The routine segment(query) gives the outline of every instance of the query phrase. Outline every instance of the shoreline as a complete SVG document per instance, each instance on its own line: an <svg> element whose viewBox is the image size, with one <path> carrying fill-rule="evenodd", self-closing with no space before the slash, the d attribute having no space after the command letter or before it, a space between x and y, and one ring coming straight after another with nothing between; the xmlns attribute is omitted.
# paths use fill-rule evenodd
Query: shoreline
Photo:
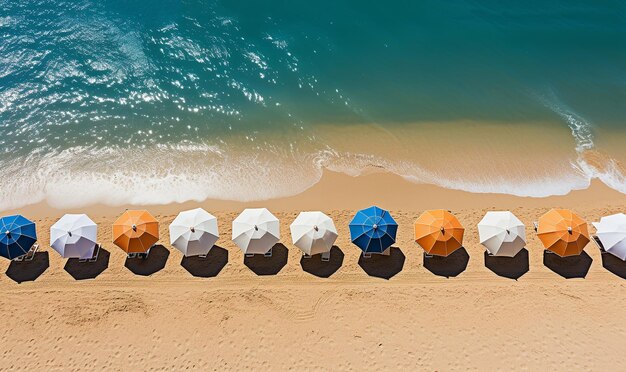
<svg viewBox="0 0 626 372"><path fill-rule="evenodd" d="M438 189L465 190L471 200L476 195L487 195L491 192L542 198L563 194L588 186L590 180L600 180L614 189L624 191L623 151L595 147L577 153L577 144L566 126L550 125L543 130L540 125L516 126L490 123L459 122L451 123L409 125L385 128L372 125L354 125L334 128L320 125L293 138L260 134L252 140L215 138L216 145L210 144L113 149L81 147L6 161L7 171L24 182L17 183L8 178L0 186L3 191L0 209L13 209L25 200L42 201L36 204L41 207L88 206L100 203L118 205L176 203L185 200L203 200L226 210L238 202L225 200L297 199L290 195L308 194L330 179L337 180L339 185L348 184L337 172L351 177L376 172L400 175L418 185L435 185L424 191L439 193ZM369 177L359 177L360 182L377 186ZM392 185L404 188L404 182L389 178ZM413 192L422 192L421 188L413 188Z"/></svg>
<svg viewBox="0 0 626 372"><path fill-rule="evenodd" d="M246 202L210 199L199 202L192 201L159 205L128 205L112 206L99 204L85 207L61 209L52 207L43 202L11 210L2 211L2 215L18 214L37 219L59 217L66 213L84 213L97 217L115 217L127 209L145 209L156 215L177 213L184 210L201 207L210 212L233 212L253 207L264 207L276 212L318 210L326 211L335 210L358 210L374 204L389 210L413 210L417 213L427 209L447 209L454 210L472 208L509 209L519 207L545 208L546 211L553 207L562 207L576 210L577 207L604 207L610 205L626 205L626 195L610 188L598 180L593 180L589 188L582 190L575 190L565 195L542 197L523 197L505 194L479 193L448 189L433 185L413 183L401 177L379 169L370 169L364 174L356 177L326 170L319 182L297 195L272 199Z"/></svg>

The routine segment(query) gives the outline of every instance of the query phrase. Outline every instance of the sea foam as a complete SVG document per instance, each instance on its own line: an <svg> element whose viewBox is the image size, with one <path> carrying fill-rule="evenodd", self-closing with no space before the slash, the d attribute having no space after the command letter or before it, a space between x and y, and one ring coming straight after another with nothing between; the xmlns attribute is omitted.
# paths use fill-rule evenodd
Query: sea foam
<svg viewBox="0 0 626 372"><path fill-rule="evenodd" d="M96 149L84 147L67 149L56 153L32 154L17 161L2 165L14 178L0 180L1 191L0 210L12 209L39 202L45 202L56 208L75 208L96 204L103 204L111 206L161 204L212 199L246 201L265 200L299 194L319 182L325 169L357 177L373 166L398 175L411 182L437 185L445 188L480 193L500 193L522 196L541 197L566 194L571 191L588 187L592 178L598 178L611 187L624 192L626 181L619 169L610 160L603 169L586 161L575 163L561 174L539 174L522 180L503 175L489 174L451 177L455 172L434 172L426 170L415 161L409 160L395 161L364 153L356 154L327 149L304 153L297 150L273 152L230 150L221 146L179 144L175 145L162 145L146 149Z"/></svg>

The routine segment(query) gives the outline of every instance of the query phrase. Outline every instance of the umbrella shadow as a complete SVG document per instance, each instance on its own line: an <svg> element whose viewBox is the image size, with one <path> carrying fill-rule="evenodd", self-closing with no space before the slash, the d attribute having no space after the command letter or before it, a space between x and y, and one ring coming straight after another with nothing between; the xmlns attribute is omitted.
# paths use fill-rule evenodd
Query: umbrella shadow
<svg viewBox="0 0 626 372"><path fill-rule="evenodd" d="M388 280L402 271L406 258L403 252L398 247L390 247L390 253L388 256L380 254L373 254L368 259L361 254L358 263L361 268L370 276Z"/></svg>
<svg viewBox="0 0 626 372"><path fill-rule="evenodd" d="M484 253L485 266L497 275L503 277L516 280L518 279L529 271L529 254L527 249L525 247L513 257L506 257L490 256L486 250Z"/></svg>
<svg viewBox="0 0 626 372"><path fill-rule="evenodd" d="M601 253L602 265L606 270L623 279L626 279L626 262L617 257L612 254L608 253L604 248L602 243L596 235L593 238L597 245Z"/></svg>
<svg viewBox="0 0 626 372"><path fill-rule="evenodd" d="M332 246L330 253L330 261L321 261L321 254L315 255L309 258L302 256L300 263L303 270L315 276L323 278L327 278L331 276L342 266L344 258L344 254L338 246Z"/></svg>
<svg viewBox="0 0 626 372"><path fill-rule="evenodd" d="M218 246L213 246L206 257L204 258L198 256L182 257L181 266L188 271L192 276L205 278L214 277L218 275L228 262L228 250Z"/></svg>
<svg viewBox="0 0 626 372"><path fill-rule="evenodd" d="M169 250L162 245L155 245L150 250L147 258L127 258L124 266L136 275L149 276L163 269L170 254Z"/></svg>
<svg viewBox="0 0 626 372"><path fill-rule="evenodd" d="M602 265L606 270L623 279L626 279L626 261L623 261L619 258L609 253L602 253L601 255L602 261Z"/></svg>
<svg viewBox="0 0 626 372"><path fill-rule="evenodd" d="M246 266L257 275L261 276L276 275L287 264L288 256L288 249L281 243L276 243L272 249L272 257L267 257L259 254L249 257L248 256L244 257L244 265Z"/></svg>
<svg viewBox="0 0 626 372"><path fill-rule="evenodd" d="M6 275L15 282L20 283L29 281L33 281L40 277L49 267L49 252L36 252L31 261L12 261L6 271Z"/></svg>
<svg viewBox="0 0 626 372"><path fill-rule="evenodd" d="M593 260L584 250L580 255L574 256L562 257L556 254L548 252L544 250L543 261L544 265L554 272L567 279L578 278L585 278L591 266Z"/></svg>
<svg viewBox="0 0 626 372"><path fill-rule="evenodd" d="M110 256L110 252L100 246L97 259L95 262L82 262L77 258L72 258L68 259L63 269L76 280L94 279L108 268Z"/></svg>
<svg viewBox="0 0 626 372"><path fill-rule="evenodd" d="M466 270L469 260L469 256L465 248L463 247L456 250L446 257L442 256L437 256L427 257L424 252L423 266L434 274L440 276L447 277L445 278L456 277Z"/></svg>

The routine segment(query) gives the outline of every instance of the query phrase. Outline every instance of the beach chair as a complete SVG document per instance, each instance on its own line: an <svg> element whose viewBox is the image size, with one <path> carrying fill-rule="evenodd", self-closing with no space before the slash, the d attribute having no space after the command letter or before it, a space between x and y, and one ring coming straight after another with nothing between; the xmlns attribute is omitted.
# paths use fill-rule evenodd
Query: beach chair
<svg viewBox="0 0 626 372"><path fill-rule="evenodd" d="M533 223L533 227L536 233L537 231L538 233L538 222L534 221ZM544 253L549 254L554 254L554 252L548 249L544 249Z"/></svg>
<svg viewBox="0 0 626 372"><path fill-rule="evenodd" d="M328 262L330 261L330 257L331 253L332 252L329 251L321 253L321 261L324 262Z"/></svg>
<svg viewBox="0 0 626 372"><path fill-rule="evenodd" d="M146 252L142 253L137 253L137 257L141 259L147 259L149 255L151 250L155 245L152 245Z"/></svg>
<svg viewBox="0 0 626 372"><path fill-rule="evenodd" d="M148 258L148 257L150 250L149 248L148 251L144 252L136 252L128 253L127 258L129 259L133 259L137 258L140 259L144 259Z"/></svg>
<svg viewBox="0 0 626 372"><path fill-rule="evenodd" d="M264 257L272 257L273 249L274 248L270 248L268 252L264 253Z"/></svg>
<svg viewBox="0 0 626 372"><path fill-rule="evenodd" d="M26 254L15 258L14 261L21 262L23 262L32 261L34 258L39 249L39 244L35 243Z"/></svg>
<svg viewBox="0 0 626 372"><path fill-rule="evenodd" d="M91 258L81 259L80 259L77 261L81 263L86 262L91 262L89 263L97 262L98 257L101 246L100 244L96 244L94 248L94 252Z"/></svg>
<svg viewBox="0 0 626 372"><path fill-rule="evenodd" d="M602 243L598 237L597 236L593 236L592 239L600 251L601 254L605 254L608 253L604 248Z"/></svg>
<svg viewBox="0 0 626 372"><path fill-rule="evenodd" d="M533 227L536 233L537 231L538 233L538 224L535 220L533 223ZM546 249L544 249L544 253L549 254L554 254L554 252L550 250Z"/></svg>
<svg viewBox="0 0 626 372"><path fill-rule="evenodd" d="M147 252L143 253L137 253L137 256L136 257L140 259L147 259L149 254L149 249Z"/></svg>

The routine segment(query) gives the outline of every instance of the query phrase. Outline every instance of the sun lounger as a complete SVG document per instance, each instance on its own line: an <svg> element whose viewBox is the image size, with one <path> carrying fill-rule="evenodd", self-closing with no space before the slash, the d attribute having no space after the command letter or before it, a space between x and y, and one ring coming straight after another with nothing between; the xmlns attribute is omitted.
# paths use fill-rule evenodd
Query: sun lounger
<svg viewBox="0 0 626 372"><path fill-rule="evenodd" d="M321 255L321 261L326 262L330 261L330 258L331 252L329 251L325 252L324 251Z"/></svg>
<svg viewBox="0 0 626 372"><path fill-rule="evenodd" d="M270 250L264 254L264 257L272 257L272 252L273 248L270 248Z"/></svg>
<svg viewBox="0 0 626 372"><path fill-rule="evenodd" d="M39 244L35 243L26 254L16 258L13 260L16 261L20 262L27 261L32 261L34 258L39 249Z"/></svg>
<svg viewBox="0 0 626 372"><path fill-rule="evenodd" d="M598 237L597 236L593 236L592 239L596 245L599 249L602 255L608 253L604 248L602 243Z"/></svg>
<svg viewBox="0 0 626 372"><path fill-rule="evenodd" d="M363 253L363 258L364 258L368 259L372 257L372 253L364 252Z"/></svg>
<svg viewBox="0 0 626 372"><path fill-rule="evenodd" d="M255 254L250 253L246 253L245 256L246 257L250 258L255 256L253 255Z"/></svg>
<svg viewBox="0 0 626 372"><path fill-rule="evenodd" d="M429 259L434 257L434 255L429 254L425 251L423 251L423 257L427 259Z"/></svg>
<svg viewBox="0 0 626 372"><path fill-rule="evenodd" d="M303 258L308 259L312 258L312 255L306 254L308 253L303 253Z"/></svg>
<svg viewBox="0 0 626 372"><path fill-rule="evenodd" d="M91 258L83 259L79 259L79 262L88 262L92 263L97 261L99 253L101 246L100 244L96 244L94 250L94 252Z"/></svg>
<svg viewBox="0 0 626 372"><path fill-rule="evenodd" d="M535 232L538 232L538 222L533 222L533 225ZM554 254L554 252L550 250L546 249L544 249L544 253L549 254Z"/></svg>
<svg viewBox="0 0 626 372"><path fill-rule="evenodd" d="M208 254L208 253L206 254L199 254L198 257L202 259L206 259L206 258Z"/></svg>
<svg viewBox="0 0 626 372"><path fill-rule="evenodd" d="M144 259L148 258L148 257L150 250L149 248L146 252L138 252L128 253L127 258L130 259L138 258L140 259Z"/></svg>
<svg viewBox="0 0 626 372"><path fill-rule="evenodd" d="M533 222L533 225L535 232L538 232L538 224L537 222ZM544 249L544 253L549 254L554 254L554 252L550 250L546 249Z"/></svg>

